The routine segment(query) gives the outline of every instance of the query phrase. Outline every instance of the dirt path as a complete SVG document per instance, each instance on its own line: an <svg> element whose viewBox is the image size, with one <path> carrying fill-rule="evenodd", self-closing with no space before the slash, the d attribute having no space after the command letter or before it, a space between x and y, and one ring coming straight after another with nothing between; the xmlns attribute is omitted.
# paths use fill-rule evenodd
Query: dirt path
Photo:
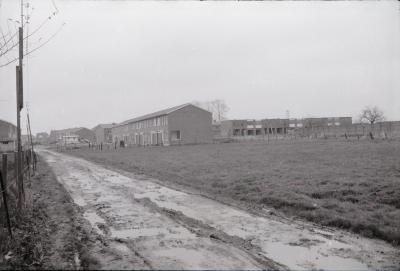
<svg viewBox="0 0 400 271"><path fill-rule="evenodd" d="M40 153L53 169L59 180L67 189L76 203L83 208L85 217L97 232L102 235L119 254L118 261L128 268L132 267L129 262L132 256L139 256L149 268L161 269L253 269L268 268L357 270L374 269L397 269L400 265L399 261L400 255L399 250L382 241L363 238L339 231L323 229L300 223L288 223L287 221L252 215L248 213L203 197L175 190L159 185L154 181L130 174L122 174L109 170L85 160L44 150Z"/></svg>

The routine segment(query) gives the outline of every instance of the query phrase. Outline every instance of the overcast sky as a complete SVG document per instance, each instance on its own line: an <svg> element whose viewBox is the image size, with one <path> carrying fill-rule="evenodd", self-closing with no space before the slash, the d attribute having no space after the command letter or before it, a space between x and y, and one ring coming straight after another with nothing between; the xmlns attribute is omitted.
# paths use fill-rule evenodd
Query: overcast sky
<svg viewBox="0 0 400 271"><path fill-rule="evenodd" d="M37 0L29 2L34 9L30 26L31 31L57 9L58 13L30 38L29 48L33 49L52 35L65 22L65 26L49 43L25 59L25 100L29 105L33 133L55 129L83 126L91 128L100 123L118 122L157 110L193 101L224 99L230 108L228 118L254 118L285 117L288 109L291 117L357 116L365 105L378 105L390 120L400 120L400 14L398 1L362 2L187 2L104 1L59 1ZM15 64L0 69L0 118L15 123ZM1 0L0 23L6 33L8 18L18 19L18 0ZM25 133L26 113L23 109L22 128ZM0 56L0 65L8 60ZM13 23L8 21L12 29Z"/></svg>

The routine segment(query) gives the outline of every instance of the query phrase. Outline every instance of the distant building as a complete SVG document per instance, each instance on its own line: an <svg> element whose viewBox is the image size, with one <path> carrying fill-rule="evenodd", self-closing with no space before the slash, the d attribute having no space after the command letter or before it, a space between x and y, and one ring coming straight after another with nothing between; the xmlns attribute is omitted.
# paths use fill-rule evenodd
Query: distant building
<svg viewBox="0 0 400 271"><path fill-rule="evenodd" d="M49 134L46 132L40 132L42 133L37 133L36 136L35 143L36 141L39 145L40 144L44 145L49 144Z"/></svg>
<svg viewBox="0 0 400 271"><path fill-rule="evenodd" d="M220 136L221 132L221 123L215 123L215 121L212 125L212 130L213 136L214 138Z"/></svg>
<svg viewBox="0 0 400 271"><path fill-rule="evenodd" d="M287 134L289 127L289 119L264 119L262 120L226 120L221 122L221 136L226 137L239 136L243 137L248 136L259 136L281 134L279 135Z"/></svg>
<svg viewBox="0 0 400 271"><path fill-rule="evenodd" d="M100 144L101 143L112 143L113 139L112 134L112 127L114 127L115 123L111 124L100 124L93 128L92 130L94 131L96 138L96 143Z"/></svg>
<svg viewBox="0 0 400 271"><path fill-rule="evenodd" d="M61 140L63 145L67 145L76 144L80 142L79 140L79 136L77 135L64 135L63 137L62 135L62 140Z"/></svg>
<svg viewBox="0 0 400 271"><path fill-rule="evenodd" d="M30 136L26 134L22 134L21 137L21 143L23 146L28 145L30 145L31 141L30 143ZM32 139L33 142L35 140L33 136Z"/></svg>
<svg viewBox="0 0 400 271"><path fill-rule="evenodd" d="M367 134L372 133L375 137L392 138L399 138L400 136L400 121L380 121L382 122L377 122L372 125L368 123L356 123L351 126L351 128L348 133L353 136L355 135L362 136L369 135Z"/></svg>
<svg viewBox="0 0 400 271"><path fill-rule="evenodd" d="M116 125L112 129L113 141L127 145L164 145L185 144L208 143L212 142L213 138L212 125L212 113L191 104L186 104L177 106L128 120Z"/></svg>
<svg viewBox="0 0 400 271"><path fill-rule="evenodd" d="M352 124L352 118L350 117L330 117L328 118L304 118L302 121L304 129L305 128L311 128L332 127L338 127L338 126L342 127L347 126L351 126Z"/></svg>
<svg viewBox="0 0 400 271"><path fill-rule="evenodd" d="M0 151L13 151L15 148L15 144L17 136L17 127L11 123L8 122L3 120L0 120Z"/></svg>
<svg viewBox="0 0 400 271"><path fill-rule="evenodd" d="M226 120L221 122L220 130L222 137L251 137L275 135L276 136L283 136L290 133L291 134L299 132L303 134L307 132L321 130L326 130L330 127L334 128L337 127L350 127L352 124L352 117L333 117L331 118L315 118L293 119L273 119L251 120Z"/></svg>
<svg viewBox="0 0 400 271"><path fill-rule="evenodd" d="M96 142L96 138L95 134L92 130L82 127L78 127L80 128L74 128L59 130L53 130L50 132L49 141L51 144L56 143L60 143L64 142L63 139L64 136L78 136L79 141L84 142L89 142L93 143Z"/></svg>

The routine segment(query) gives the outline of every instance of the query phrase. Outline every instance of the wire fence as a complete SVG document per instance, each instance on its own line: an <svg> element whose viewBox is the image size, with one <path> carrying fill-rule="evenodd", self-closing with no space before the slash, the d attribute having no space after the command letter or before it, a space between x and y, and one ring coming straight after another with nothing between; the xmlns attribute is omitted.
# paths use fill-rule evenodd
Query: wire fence
<svg viewBox="0 0 400 271"><path fill-rule="evenodd" d="M28 150L22 150L20 159L21 163L20 171L19 173L16 161L18 161L18 152L14 152L2 153L0 159L1 163L0 174L0 215L6 219L0 219L6 223L0 223L2 230L6 227L11 238L12 238L12 222L11 215L17 215L21 216L23 212L23 209L26 205L26 189L25 185L35 173L37 160L36 153L30 149Z"/></svg>

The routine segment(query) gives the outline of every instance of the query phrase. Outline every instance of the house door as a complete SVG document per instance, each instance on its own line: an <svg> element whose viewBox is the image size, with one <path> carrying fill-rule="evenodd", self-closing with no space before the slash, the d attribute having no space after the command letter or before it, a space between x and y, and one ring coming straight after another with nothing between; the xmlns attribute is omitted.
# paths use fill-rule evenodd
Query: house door
<svg viewBox="0 0 400 271"><path fill-rule="evenodd" d="M143 146L144 144L144 136L145 135L141 134L139 136L139 145Z"/></svg>
<svg viewBox="0 0 400 271"><path fill-rule="evenodd" d="M140 145L140 141L139 134L135 134L135 143L136 145Z"/></svg>
<svg viewBox="0 0 400 271"><path fill-rule="evenodd" d="M157 145L162 145L163 143L162 136L162 132L159 132L156 134L157 138Z"/></svg>
<svg viewBox="0 0 400 271"><path fill-rule="evenodd" d="M151 141L152 145L158 145L157 138L157 133L152 133L151 136L152 136Z"/></svg>

